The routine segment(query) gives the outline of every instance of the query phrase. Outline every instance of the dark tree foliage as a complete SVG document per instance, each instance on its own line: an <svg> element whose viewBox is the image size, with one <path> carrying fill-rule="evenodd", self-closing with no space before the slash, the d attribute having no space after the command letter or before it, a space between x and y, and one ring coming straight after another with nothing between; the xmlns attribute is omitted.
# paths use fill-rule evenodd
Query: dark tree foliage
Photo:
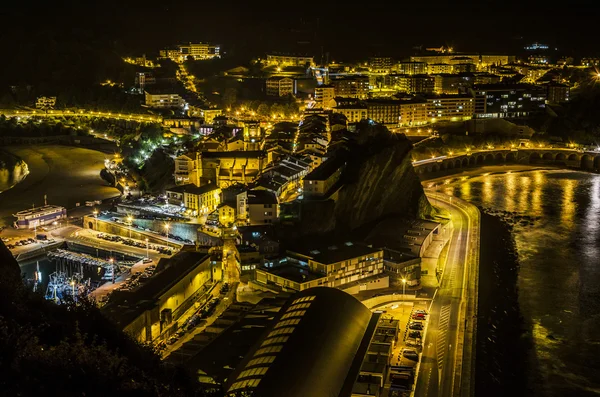
<svg viewBox="0 0 600 397"><path fill-rule="evenodd" d="M0 389L3 396L37 396L41 395L68 396L198 396L205 395L183 369L164 366L152 349L138 344L108 321L92 303L84 302L79 305L66 305L58 306L25 287L22 282L18 265L4 244L0 242L0 269L2 273L0 280Z"/></svg>

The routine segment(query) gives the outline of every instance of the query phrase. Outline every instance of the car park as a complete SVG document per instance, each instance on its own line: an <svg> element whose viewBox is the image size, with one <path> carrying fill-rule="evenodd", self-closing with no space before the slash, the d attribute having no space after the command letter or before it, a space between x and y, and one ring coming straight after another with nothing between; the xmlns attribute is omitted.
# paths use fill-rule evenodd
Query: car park
<svg viewBox="0 0 600 397"><path fill-rule="evenodd" d="M410 330L408 334L409 338L414 338L414 339L418 338L422 338L422 332L417 330L412 330L411 332Z"/></svg>
<svg viewBox="0 0 600 397"><path fill-rule="evenodd" d="M414 361L418 361L419 357L418 353L415 349L409 348L404 348L402 352L402 356L406 358Z"/></svg>

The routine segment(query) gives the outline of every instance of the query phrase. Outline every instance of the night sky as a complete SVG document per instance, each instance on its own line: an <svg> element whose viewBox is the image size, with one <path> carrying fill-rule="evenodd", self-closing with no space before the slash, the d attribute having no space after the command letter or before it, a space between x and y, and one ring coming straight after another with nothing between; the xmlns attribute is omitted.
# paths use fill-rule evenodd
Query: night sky
<svg viewBox="0 0 600 397"><path fill-rule="evenodd" d="M409 55L415 45L431 46L452 45L457 51L518 51L524 44L534 41L545 42L578 55L595 54L598 48L596 21L600 5L594 1L570 2L494 1L484 0L467 4L450 1L431 0L424 2L320 2L280 2L276 5L262 2L148 1L138 2L107 0L102 2L78 1L41 4L33 9L29 3L3 5L8 23L2 30L4 40L21 40L33 37L35 31L48 30L65 36L88 35L98 40L117 41L130 51L150 52L181 41L209 41L223 44L225 49L239 54L280 50L312 53L318 57L321 51L330 53L332 58L345 59L360 58L375 54L398 56Z"/></svg>

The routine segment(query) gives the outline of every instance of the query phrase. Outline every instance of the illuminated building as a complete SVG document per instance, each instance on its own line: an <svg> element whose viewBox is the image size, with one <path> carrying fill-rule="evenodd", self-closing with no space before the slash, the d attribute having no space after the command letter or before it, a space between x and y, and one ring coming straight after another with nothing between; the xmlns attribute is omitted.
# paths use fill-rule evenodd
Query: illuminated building
<svg viewBox="0 0 600 397"><path fill-rule="evenodd" d="M472 93L475 97L475 118L512 118L527 117L538 112L544 111L546 98L546 89L543 87L520 84L492 84L473 86Z"/></svg>
<svg viewBox="0 0 600 397"><path fill-rule="evenodd" d="M442 55L430 55L412 56L410 61L417 62L423 62L427 64L436 64L445 63L454 65L455 64L464 61L465 58L470 58L474 64L480 67L487 67L493 65L503 65L515 62L515 56L507 55L490 55L468 54L446 54Z"/></svg>
<svg viewBox="0 0 600 397"><path fill-rule="evenodd" d="M194 252L182 252L170 258L162 258L157 267L161 277L152 277L148 279L133 291L122 291L117 297L116 293L102 309L102 313L126 333L139 342L151 342L168 336L177 330L178 321L187 308L191 306L207 283L219 281L221 273L218 268L211 266L210 255Z"/></svg>
<svg viewBox="0 0 600 397"><path fill-rule="evenodd" d="M294 80L288 77L276 76L271 77L267 78L266 83L266 94L269 96L276 96L281 97L289 95L296 95L296 84Z"/></svg>
<svg viewBox="0 0 600 397"><path fill-rule="evenodd" d="M56 104L56 97L52 97L42 96L41 97L37 97L36 102L36 109L46 110L47 109L54 109L54 108Z"/></svg>
<svg viewBox="0 0 600 397"><path fill-rule="evenodd" d="M451 121L460 121L472 119L475 109L475 101L473 97L469 95L445 95L443 96L427 97L427 109L428 117L430 122Z"/></svg>
<svg viewBox="0 0 600 397"><path fill-rule="evenodd" d="M389 74L384 77L384 83L386 87L394 88L399 91L408 93L429 94L434 92L435 88L435 77L424 74L413 75L401 74Z"/></svg>
<svg viewBox="0 0 600 397"><path fill-rule="evenodd" d="M268 66L289 67L287 66L296 67L315 66L314 59L312 56L301 56L281 54L268 54L266 62Z"/></svg>
<svg viewBox="0 0 600 397"><path fill-rule="evenodd" d="M419 74L426 74L428 70L428 65L424 62L417 62L412 61L408 62L399 62L397 65L397 72L400 74L414 75Z"/></svg>
<svg viewBox="0 0 600 397"><path fill-rule="evenodd" d="M336 96L339 97L355 98L360 99L365 99L368 97L369 89L369 76L349 76L345 77L336 79L332 79L330 83L334 87Z"/></svg>
<svg viewBox="0 0 600 397"><path fill-rule="evenodd" d="M570 88L568 85L552 82L547 85L547 99L548 103L557 104L569 101L570 93Z"/></svg>
<svg viewBox="0 0 600 397"><path fill-rule="evenodd" d="M67 212L64 207L52 205L46 205L41 207L37 207L17 212L17 213L13 215L18 220L14 223L17 229L33 229L41 226L48 225L67 217Z"/></svg>
<svg viewBox="0 0 600 397"><path fill-rule="evenodd" d="M272 261L274 265L256 269L256 283L270 285L288 290L302 291L309 288L320 286L339 288L343 290L349 289L353 283L357 283L366 278L380 281L372 284L369 289L375 289L389 286L389 277L383 275L383 249L369 247L365 245L348 242L340 244L313 244L309 246L287 250L286 255ZM348 293L357 293L353 291Z"/></svg>
<svg viewBox="0 0 600 397"><path fill-rule="evenodd" d="M398 121L398 126L403 127L409 127L420 126L428 123L427 114L427 103L420 101L407 101L402 103L400 107L400 117Z"/></svg>
<svg viewBox="0 0 600 397"><path fill-rule="evenodd" d="M251 349L234 354L243 358L229 376L224 386L225 396L297 397L314 396L383 396L391 353L399 332L398 320L383 319L380 313L372 313L361 302L344 292L331 288L311 288L290 297ZM415 382L411 369L411 384ZM249 338L239 338L246 342ZM302 273L298 277L302 282Z"/></svg>
<svg viewBox="0 0 600 397"><path fill-rule="evenodd" d="M531 64L545 65L549 63L549 60L547 56L543 54L533 54L528 57L528 62Z"/></svg>
<svg viewBox="0 0 600 397"><path fill-rule="evenodd" d="M367 119L367 108L366 104L356 103L354 104L341 104L334 108L334 112L342 114L346 117L348 123L355 123Z"/></svg>
<svg viewBox="0 0 600 397"><path fill-rule="evenodd" d="M235 210L234 208L230 206L225 204L221 204L220 206L219 204L218 210L219 222L223 225L227 226L232 225L235 221Z"/></svg>
<svg viewBox="0 0 600 397"><path fill-rule="evenodd" d="M262 130L260 126L260 122L256 121L245 121L243 127L243 136L244 150L253 151L260 150L264 142L264 135Z"/></svg>
<svg viewBox="0 0 600 397"><path fill-rule="evenodd" d="M433 64L427 65L427 70L429 74L443 74L447 73L449 74L453 72L453 66L449 64L445 63L442 63L438 64Z"/></svg>
<svg viewBox="0 0 600 397"><path fill-rule="evenodd" d="M236 196L237 208L237 215L238 223L251 226L256 225L275 224L279 218L279 206L277 196L272 192L265 190L254 189L241 192Z"/></svg>
<svg viewBox="0 0 600 397"><path fill-rule="evenodd" d="M545 44L541 44L536 42L528 46L525 46L524 49L529 51L542 50L546 50L550 47L549 46Z"/></svg>
<svg viewBox="0 0 600 397"><path fill-rule="evenodd" d="M323 197L330 193L332 188L340 179L343 170L346 164L344 158L340 157L337 157L328 159L304 177L303 186L304 198L309 199L312 197Z"/></svg>
<svg viewBox="0 0 600 397"><path fill-rule="evenodd" d="M389 73L393 65L392 58L388 57L371 57L369 60L369 68L371 72L378 73Z"/></svg>
<svg viewBox="0 0 600 397"><path fill-rule="evenodd" d="M318 108L326 109L330 109L335 106L335 100L334 102L335 92L335 88L331 85L320 85L315 88L315 101Z"/></svg>
<svg viewBox="0 0 600 397"><path fill-rule="evenodd" d="M220 56L220 45L213 45L206 43L189 43L187 44L182 44L178 46L180 54L185 58L189 56L193 57L193 59L198 60L211 59Z"/></svg>
<svg viewBox="0 0 600 397"><path fill-rule="evenodd" d="M169 108L184 107L185 102L175 88L167 87L160 87L155 85L155 86L148 87L144 90L145 96L145 105L150 108Z"/></svg>
<svg viewBox="0 0 600 397"><path fill-rule="evenodd" d="M220 188L214 184L207 184L199 187L194 184L187 184L167 189L166 194L169 203L175 205L180 205L197 213L198 214L206 214L215 210L220 202Z"/></svg>
<svg viewBox="0 0 600 397"><path fill-rule="evenodd" d="M600 58L586 57L581 59L581 65L586 67L595 66L599 66L600 64Z"/></svg>
<svg viewBox="0 0 600 397"><path fill-rule="evenodd" d="M468 73L475 72L477 68L476 69L476 65L471 62L460 62L453 65L453 73L458 73L456 74L464 73Z"/></svg>

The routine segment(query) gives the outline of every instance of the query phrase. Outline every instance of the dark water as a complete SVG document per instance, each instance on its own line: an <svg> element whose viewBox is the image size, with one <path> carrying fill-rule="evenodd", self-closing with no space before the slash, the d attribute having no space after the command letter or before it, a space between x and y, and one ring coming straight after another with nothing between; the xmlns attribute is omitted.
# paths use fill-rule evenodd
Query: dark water
<svg viewBox="0 0 600 397"><path fill-rule="evenodd" d="M552 170L469 177L450 178L438 186L439 191L465 199L498 216L491 220L482 219L482 226L489 229L481 233L483 238L488 239L488 252L482 253L483 285L489 289L486 318L479 320L484 334L493 335L485 342L489 348L480 358L489 362L487 369L497 372L485 375L492 381L519 380L518 372L523 371L519 388L505 391L520 395L559 396L600 396L600 175L569 171L556 171ZM511 238L499 221L499 217L514 224ZM511 281L511 274L515 275L515 282ZM522 315L522 325L517 319Z"/></svg>

